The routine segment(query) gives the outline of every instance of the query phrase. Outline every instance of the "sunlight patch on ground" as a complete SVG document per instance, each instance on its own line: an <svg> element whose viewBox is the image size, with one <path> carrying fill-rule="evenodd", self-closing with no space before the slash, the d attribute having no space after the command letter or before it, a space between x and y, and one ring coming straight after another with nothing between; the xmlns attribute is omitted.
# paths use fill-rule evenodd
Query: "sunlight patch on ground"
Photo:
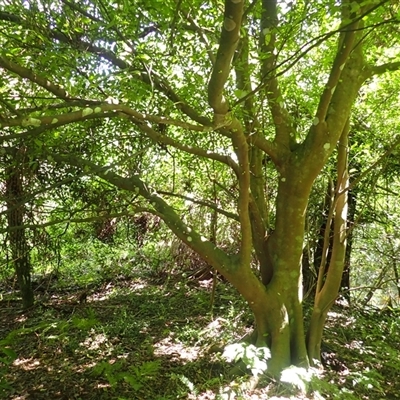
<svg viewBox="0 0 400 400"><path fill-rule="evenodd" d="M15 321L19 323L23 323L28 320L28 316L26 315L21 315L21 316L15 319Z"/></svg>
<svg viewBox="0 0 400 400"><path fill-rule="evenodd" d="M220 337L221 333L223 330L229 323L227 320L221 317L219 317L209 323L201 332L201 336L202 335L213 340Z"/></svg>
<svg viewBox="0 0 400 400"><path fill-rule="evenodd" d="M20 367L23 370L27 371L31 370L35 370L40 364L40 361L37 359L29 359L17 358L13 363L13 365Z"/></svg>
<svg viewBox="0 0 400 400"><path fill-rule="evenodd" d="M181 343L177 343L173 342L171 336L162 340L154 345L154 354L157 356L166 356L173 359L178 359L188 361L192 361L196 360L199 355L200 347L196 346L192 347L185 346Z"/></svg>
<svg viewBox="0 0 400 400"><path fill-rule="evenodd" d="M117 286L115 283L111 282L104 287L100 293L96 293L90 296L90 298L96 301L106 301L116 295L126 294L130 294L132 291L137 292L141 292L150 286L146 282L139 280L141 281L134 281L129 283L129 285L122 287Z"/></svg>
<svg viewBox="0 0 400 400"><path fill-rule="evenodd" d="M209 390L204 393L198 394L189 394L188 396L188 400L213 400L216 398L215 395L212 391Z"/></svg>
<svg viewBox="0 0 400 400"><path fill-rule="evenodd" d="M353 349L357 349L361 351L361 355L365 346L363 342L363 341L354 340L349 343L350 344L345 344L345 347L348 348Z"/></svg>
<svg viewBox="0 0 400 400"><path fill-rule="evenodd" d="M97 389L103 389L110 388L111 386L110 384L106 383L98 383L96 386Z"/></svg>
<svg viewBox="0 0 400 400"><path fill-rule="evenodd" d="M98 334L93 337L87 337L85 341L80 343L81 346L85 346L87 349L91 350L95 350L99 349L101 345L109 341L105 334Z"/></svg>
<svg viewBox="0 0 400 400"><path fill-rule="evenodd" d="M212 289L213 285L213 279L209 279L207 280L202 280L198 282L198 283L201 288L208 289Z"/></svg>

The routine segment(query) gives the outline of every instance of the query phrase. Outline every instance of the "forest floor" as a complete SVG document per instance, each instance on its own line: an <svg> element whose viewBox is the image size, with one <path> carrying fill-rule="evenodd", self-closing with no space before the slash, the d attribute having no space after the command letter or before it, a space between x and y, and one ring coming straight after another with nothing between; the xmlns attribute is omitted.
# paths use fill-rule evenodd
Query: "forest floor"
<svg viewBox="0 0 400 400"><path fill-rule="evenodd" d="M0 303L0 398L15 400L32 399L36 400L61 399L69 400L136 399L140 400L209 399L400 399L400 313L390 310L383 312L336 308L332 311L324 334L323 357L325 367L308 384L308 394L297 391L291 385L265 380L261 387L250 392L239 383L246 381L245 376L234 381L229 372L232 366L225 361L218 352L224 345L238 340L252 329L252 322L246 306L231 287L225 283L218 281L213 312L210 307L211 281L195 281L178 277L156 282L142 279L132 279L106 283L91 288L87 293L77 289L47 287L45 292L37 296L35 308L22 312L20 302L5 295Z"/></svg>

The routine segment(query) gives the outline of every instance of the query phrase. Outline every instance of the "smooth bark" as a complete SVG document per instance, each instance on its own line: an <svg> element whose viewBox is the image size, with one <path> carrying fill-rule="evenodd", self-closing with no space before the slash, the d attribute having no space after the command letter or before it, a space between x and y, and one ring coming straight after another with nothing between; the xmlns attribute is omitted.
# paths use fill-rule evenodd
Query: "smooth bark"
<svg viewBox="0 0 400 400"><path fill-rule="evenodd" d="M340 287L344 266L346 252L348 201L348 193L347 189L349 184L348 167L348 143L349 123L347 123L341 136L338 146L337 177L337 182L336 193L334 201L333 237L332 244L332 251L329 264L325 270L325 265L321 265L319 272L317 290L315 295L314 306L308 332L308 340L307 345L310 362L314 364L314 360L320 361L321 341L325 322L329 310L336 298ZM327 240L330 241L329 234Z"/></svg>

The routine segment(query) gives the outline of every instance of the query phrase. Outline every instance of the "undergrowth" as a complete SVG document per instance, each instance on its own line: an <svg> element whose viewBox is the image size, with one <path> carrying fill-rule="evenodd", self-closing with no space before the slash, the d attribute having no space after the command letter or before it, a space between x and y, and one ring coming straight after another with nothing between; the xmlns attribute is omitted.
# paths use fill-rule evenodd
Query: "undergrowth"
<svg viewBox="0 0 400 400"><path fill-rule="evenodd" d="M155 273L146 274L142 271L141 277L99 281L87 291L87 303L78 303L77 295L88 286L72 289L51 290L39 295L36 308L21 314L18 302L3 299L1 311L2 334L4 338L0 343L0 389L4 398L17 400L21 397L39 399L57 398L66 399L255 399L284 398L299 399L369 399L400 398L400 385L398 378L400 367L400 313L395 310L365 310L353 305L349 308L334 308L330 313L324 333L322 360L325 368L306 371L295 367L285 371L280 382L262 377L263 369L268 362L268 354L246 349L248 373L261 377L259 387L251 391L247 385L248 376L233 378L231 374L232 366L222 355L226 346L237 342L253 329L251 316L245 303L227 283L217 280L216 295L212 310L210 305L212 286L212 280L199 281L171 273L162 281L153 278Z"/></svg>

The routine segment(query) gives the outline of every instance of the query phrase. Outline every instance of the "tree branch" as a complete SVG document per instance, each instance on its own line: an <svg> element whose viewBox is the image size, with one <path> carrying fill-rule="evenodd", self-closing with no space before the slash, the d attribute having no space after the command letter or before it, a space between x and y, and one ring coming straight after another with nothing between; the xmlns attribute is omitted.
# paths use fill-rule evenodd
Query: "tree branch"
<svg viewBox="0 0 400 400"><path fill-rule="evenodd" d="M220 38L219 46L215 63L208 86L208 101L213 110L217 120L224 119L229 110L229 105L223 94L226 82L230 73L233 56L238 43L243 11L244 0L225 0L224 22Z"/></svg>
<svg viewBox="0 0 400 400"><path fill-rule="evenodd" d="M238 54L235 58L234 62L234 66L236 77L236 86L240 93L248 93L252 91L251 80L251 71L249 63L249 44L248 29L245 30L245 20L242 23L242 29L245 32L239 41L237 49ZM257 124L256 117L254 110L254 105L253 98L249 98L242 104L243 112L243 118L245 122L246 134L249 135Z"/></svg>
<svg viewBox="0 0 400 400"><path fill-rule="evenodd" d="M19 121L24 121L24 124L20 125L22 127L34 126L35 127L26 131L14 134L0 136L0 143L3 143L8 140L20 138L21 139L27 137L36 137L47 130L54 129L68 124L72 122L76 122L93 119L100 118L97 114L92 114L90 115L82 116L79 118L75 118L71 121L70 118L65 118L60 121L54 121L50 124L45 124L39 123L36 121L42 122L35 118L26 118ZM102 113L101 118L114 117L117 115L114 113ZM2 123L0 120L0 127L2 127Z"/></svg>
<svg viewBox="0 0 400 400"><path fill-rule="evenodd" d="M66 155L52 154L53 159L57 162L66 163L80 168L84 168L88 175L92 174L97 176L120 189L138 194L148 201L152 208L149 212L160 216L175 235L206 260L211 265L230 279L235 278L232 272L236 267L235 257L230 256L220 249L214 244L185 224L175 211L155 190L151 188L136 175L125 178L113 172L112 168L108 166L102 167L91 162L72 155Z"/></svg>
<svg viewBox="0 0 400 400"><path fill-rule="evenodd" d="M213 126L212 121L208 118L199 114L196 110L187 104L173 89L166 80L164 80L160 77L153 71L150 80L150 78L147 72L141 72L140 80L150 85L154 85L160 92L164 93L171 102L173 102L174 106L191 119L205 126Z"/></svg>
<svg viewBox="0 0 400 400"><path fill-rule="evenodd" d="M368 15L381 6L390 1L391 0L384 0L379 3L369 8L363 13L359 15L348 23L339 28L317 36L311 39L299 47L300 48L290 56L278 64L265 75L263 75L261 81L258 86L254 88L251 92L247 94L235 102L233 106L245 101L248 98L253 96L267 86L269 75L278 70L284 65L288 64L285 68L276 73L276 77L282 76L287 72L303 58L313 49L317 47L336 34L344 31L352 24L361 20ZM393 22L393 20L389 20L372 26L372 28L381 24ZM357 30L365 29L363 28L358 28ZM371 29L371 26L367 27Z"/></svg>
<svg viewBox="0 0 400 400"><path fill-rule="evenodd" d="M199 35L199 37L202 43L206 46L206 50L210 60L213 66L215 64L216 58L214 54L211 49L211 47L209 43L208 38L204 30L199 26L196 23L193 19L189 14L185 12L184 14L190 25L190 28Z"/></svg>
<svg viewBox="0 0 400 400"><path fill-rule="evenodd" d="M162 195L174 197L182 199L186 201L189 201L195 204L207 207L228 218L232 219L236 221L239 221L239 217L238 215L224 210L218 207L217 205L210 202L209 201L199 200L194 199L188 196L183 195L170 192L162 191L158 191Z"/></svg>
<svg viewBox="0 0 400 400"><path fill-rule="evenodd" d="M393 62L387 63L377 66L370 67L370 72L371 76L375 75L379 75L387 72L391 72L396 71L400 69L400 61L396 61L398 62Z"/></svg>
<svg viewBox="0 0 400 400"><path fill-rule="evenodd" d="M133 117L131 120L149 137L155 142L157 142L165 144L187 153L218 161L232 168L235 173L237 177L241 175L240 169L238 165L231 157L212 152L195 146L189 146L181 143L167 136L163 135L150 127L142 121L136 120Z"/></svg>
<svg viewBox="0 0 400 400"><path fill-rule="evenodd" d="M106 23L102 20L91 14L82 8L78 5L74 3L67 0L61 0L62 4L63 3L72 9L78 12L82 15L86 17L95 22L96 22L104 24Z"/></svg>
<svg viewBox="0 0 400 400"><path fill-rule="evenodd" d="M179 126L184 128L202 132L212 131L215 129L190 124L176 120L171 120L161 117L150 115L140 113L124 105L104 104L100 104L94 107L88 107L81 110L69 113L57 115L40 117L35 118L31 117L21 117L8 120L4 120L0 122L0 127L8 127L17 126L26 127L30 126L47 129L91 118L122 117L127 117L154 141L166 144L188 153L215 160L231 167L237 176L241 175L239 167L231 157L208 151L198 147L185 145L152 129L146 122L158 123ZM1 137L0 142L5 140L5 137ZM39 133L43 132L40 128Z"/></svg>
<svg viewBox="0 0 400 400"><path fill-rule="evenodd" d="M37 84L56 96L56 97L67 100L71 100L64 89L48 80L33 72L29 69L19 65L11 60L9 60L4 54L0 56L0 66L7 70L16 74L23 78L25 78Z"/></svg>
<svg viewBox="0 0 400 400"><path fill-rule="evenodd" d="M352 51L355 37L355 31L358 21L348 27L340 44L340 47L335 57L328 80L320 99L316 114L316 118L314 124L316 125L320 122L325 121L326 117L333 94L340 79L342 72L349 57Z"/></svg>
<svg viewBox="0 0 400 400"><path fill-rule="evenodd" d="M250 265L252 246L252 234L249 209L250 199L250 189L251 191L250 181L249 145L248 147L247 138L240 123L237 119L234 119L232 123L232 140L235 152L238 158L240 175L238 175L239 189L238 207L240 226L241 239L240 248L240 262L241 266L246 266Z"/></svg>
<svg viewBox="0 0 400 400"><path fill-rule="evenodd" d="M252 133L249 137L249 139L253 145L264 151L266 154L270 156L275 165L279 164L279 159L277 146L275 142L271 142L270 140L266 139L262 133L257 131L258 132Z"/></svg>
<svg viewBox="0 0 400 400"><path fill-rule="evenodd" d="M156 214L154 210L150 210L146 208L134 207L134 213L128 211L121 213L111 213L104 215L100 215L88 217L76 218L65 218L46 222L37 224L26 224L18 226L14 226L9 228L0 228L0 233L9 232L24 229L22 230L32 229L43 228L60 224L79 223L85 223L97 221L106 219L111 218L118 218L126 216L135 215L139 212L150 212Z"/></svg>
<svg viewBox="0 0 400 400"><path fill-rule="evenodd" d="M165 79L160 78L152 69L150 79L149 75L149 71L139 66L134 67L118 57L111 51L82 40L78 39L73 40L61 32L51 29L47 29L40 34L46 34L49 39L55 39L63 43L67 44L72 48L85 52L91 53L108 62L122 70L130 72L135 72L132 77L154 87L166 95L174 105L178 109L194 121L204 125L212 126L212 122L207 118L201 115L181 98L172 88ZM37 26L32 26L20 17L9 13L0 11L0 20L8 21L34 31L38 30ZM137 74L138 70L141 73Z"/></svg>
<svg viewBox="0 0 400 400"><path fill-rule="evenodd" d="M25 126L37 126L54 124L58 122L69 123L78 121L92 114L96 114L98 118L102 118L110 116L109 112L115 112L115 116L121 116L122 113L132 117L140 121L146 121L159 124L172 125L181 127L187 129L202 132L207 132L215 130L215 128L191 124L183 121L147 114L140 113L122 104L102 104L100 103L95 106L85 108L81 110L69 113L39 117L22 117L10 119L6 119L0 122L0 127Z"/></svg>
<svg viewBox="0 0 400 400"><path fill-rule="evenodd" d="M260 31L260 52L263 56L261 63L261 74L265 82L265 90L268 103L274 122L276 135L275 140L282 150L286 150L290 149L291 133L294 140L294 133L291 122L291 118L284 105L282 94L280 90L277 78L273 73L276 67L277 60L275 43L278 23L277 10L277 0L262 0L262 13Z"/></svg>

